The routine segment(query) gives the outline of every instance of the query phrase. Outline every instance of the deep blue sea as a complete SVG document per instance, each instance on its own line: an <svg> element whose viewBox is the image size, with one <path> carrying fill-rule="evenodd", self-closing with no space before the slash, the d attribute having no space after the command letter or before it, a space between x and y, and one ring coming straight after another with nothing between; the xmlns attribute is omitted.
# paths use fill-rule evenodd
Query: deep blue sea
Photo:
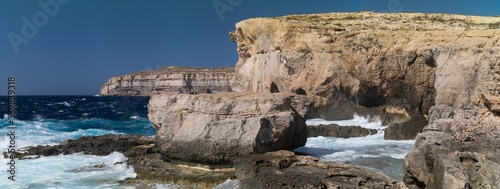
<svg viewBox="0 0 500 189"><path fill-rule="evenodd" d="M16 101L15 130L16 136L15 140L16 150L26 146L41 145L54 145L69 139L77 139L83 136L95 136L109 134L137 134L153 136L155 133L147 117L147 104L150 97L110 97L88 96L17 96ZM0 188L115 188L125 188L119 185L118 181L137 176L132 167L122 164L114 165L114 162L124 161L125 157L120 153L114 153L107 156L97 156L77 154L55 156L29 160L15 160L15 182L8 178L12 175L10 171L9 159L2 159L0 166ZM0 147L2 153L8 149L11 141L7 134L14 130L8 128L9 124L8 115L8 100L7 96L0 96L0 116L4 116L0 120ZM103 164L109 165L103 170L92 169L93 165Z"/></svg>

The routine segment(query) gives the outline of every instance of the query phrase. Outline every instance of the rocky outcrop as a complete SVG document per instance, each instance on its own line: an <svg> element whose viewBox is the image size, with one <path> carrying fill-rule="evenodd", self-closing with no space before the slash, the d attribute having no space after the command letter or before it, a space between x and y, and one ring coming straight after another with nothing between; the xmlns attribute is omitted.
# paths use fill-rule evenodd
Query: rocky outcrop
<svg viewBox="0 0 500 189"><path fill-rule="evenodd" d="M281 93L271 94L235 93L219 93L217 94L207 94L189 95L183 94L173 95L169 94L153 95L148 105L150 121L157 132L156 143L161 153L171 158L192 161L215 163L230 163L239 156L285 149L292 150L305 144L308 132L305 123L305 116L308 112L311 103L306 96Z"/></svg>
<svg viewBox="0 0 500 189"><path fill-rule="evenodd" d="M375 129L371 129L365 128L358 126L340 126L336 124L331 124L329 125L308 126L309 133L308 137L316 137L320 136L335 137L343 138L358 137L363 137L369 135L376 134L379 132Z"/></svg>
<svg viewBox="0 0 500 189"><path fill-rule="evenodd" d="M384 123L390 125L388 138L409 139L419 132L425 123L429 123L416 138L415 148L407 157L405 163L405 183L414 188L491 188L499 185L498 159L500 152L498 148L498 126L500 111L500 31L498 25L500 18L436 14L387 14L363 12L307 15L294 15L275 18L263 18L249 19L236 24L236 30L230 33L231 40L237 43L239 59L235 69L241 78L235 84L235 89L264 93L279 92L290 92L314 97L316 103L310 116L331 119L346 119L366 108L386 106L380 110Z"/></svg>
<svg viewBox="0 0 500 189"><path fill-rule="evenodd" d="M275 18L258 18L245 20L236 24L236 30L230 33L231 40L237 43L237 49L239 57L235 70L241 77L235 84L235 90L244 90L267 93L274 91L291 92L316 97L315 107L310 116L331 119L347 119L367 108L385 105L402 111L400 115L389 113L394 116L416 115L426 119L417 122L428 121L426 116L436 100L436 89L442 86L435 85L441 67L450 71L464 69L460 64L448 64L449 60L456 63L459 59L475 61L491 57L499 43L499 31L490 27L500 22L500 18L436 14L419 14L397 13L386 14L369 12L359 13L340 13L305 15L294 15ZM387 118L384 122L388 124L401 123L410 119L391 122L394 118ZM492 109L498 110L498 105L491 105ZM453 94L458 91L448 91Z"/></svg>
<svg viewBox="0 0 500 189"><path fill-rule="evenodd" d="M66 142L61 143L57 145L51 146L48 145L42 146L41 145L28 147L24 149L20 149L21 153L16 153L16 157L23 159L27 157L40 155L45 156L53 156L62 154L64 155L68 154L79 153L95 155L108 155L115 151L120 152L124 152L133 147L144 145L154 144L154 139L150 137L135 135L105 135L101 136L85 136L80 138L76 140L69 140ZM5 152L3 156L6 156Z"/></svg>
<svg viewBox="0 0 500 189"><path fill-rule="evenodd" d="M428 123L427 119L422 115L417 115L412 117L408 120L404 122L391 124L391 125L384 129L384 139L387 140L411 140L415 139L416 136L423 131L423 129Z"/></svg>
<svg viewBox="0 0 500 189"><path fill-rule="evenodd" d="M399 183L384 175L371 172L361 168L350 165L319 161L319 159L308 156L300 156L288 151L279 151L239 158L235 164L235 168L236 176L240 182L241 189L246 189L289 188L302 188L306 189L329 188L405 188L403 184Z"/></svg>
<svg viewBox="0 0 500 189"><path fill-rule="evenodd" d="M437 56L436 86L437 92L435 106L431 108L429 116L429 125L424 128L424 132L417 136L414 150L408 154L405 160L405 183L412 188L494 188L500 185L500 147L500 118L496 108L500 102L498 98L500 89L500 47L485 47L471 49L463 46L460 50L450 50L449 53ZM496 34L489 37L498 38L500 34Z"/></svg>
<svg viewBox="0 0 500 189"><path fill-rule="evenodd" d="M236 79L233 67L219 68L193 68L169 66L158 70L144 71L111 78L101 88L99 95L126 96L148 96L161 93L186 93L190 94L228 92L232 91L232 86Z"/></svg>

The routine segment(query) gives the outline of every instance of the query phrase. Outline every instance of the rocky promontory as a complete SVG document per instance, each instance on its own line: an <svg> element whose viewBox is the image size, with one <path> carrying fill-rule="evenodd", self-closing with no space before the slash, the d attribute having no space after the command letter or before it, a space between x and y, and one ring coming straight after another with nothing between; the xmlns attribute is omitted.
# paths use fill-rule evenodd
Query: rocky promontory
<svg viewBox="0 0 500 189"><path fill-rule="evenodd" d="M118 96L148 96L161 93L185 93L189 94L204 93L232 92L232 86L236 79L236 75L233 67L217 68L194 68L182 67L169 66L156 70L144 71L110 78L109 81L102 86L99 95Z"/></svg>
<svg viewBox="0 0 500 189"><path fill-rule="evenodd" d="M196 95L180 94L176 95L168 94L153 95L148 105L150 121L157 132L156 139L156 144L161 152L169 157L189 161L212 163L226 163L231 164L236 157L279 150L292 150L305 144L307 139L308 133L305 122L305 117L309 110L311 102L306 96L281 93L271 94L236 93L200 94Z"/></svg>

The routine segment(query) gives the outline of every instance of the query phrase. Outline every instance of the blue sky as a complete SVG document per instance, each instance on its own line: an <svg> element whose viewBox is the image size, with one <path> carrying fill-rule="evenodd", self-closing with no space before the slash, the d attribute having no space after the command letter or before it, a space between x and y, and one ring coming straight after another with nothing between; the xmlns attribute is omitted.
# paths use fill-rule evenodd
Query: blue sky
<svg viewBox="0 0 500 189"><path fill-rule="evenodd" d="M453 1L415 0L237 0L1 0L0 15L0 95L6 95L7 76L15 76L17 80L16 87L19 95L96 95L100 88L110 77L148 69L154 69L169 65L201 67L233 66L237 60L236 45L229 40L228 33L233 30L235 22L254 17L270 17L291 14L336 12L349 12L365 10L380 12L406 12L453 13L475 15L500 15L500 1L479 1L459 0ZM218 5L219 11L213 5Z"/></svg>

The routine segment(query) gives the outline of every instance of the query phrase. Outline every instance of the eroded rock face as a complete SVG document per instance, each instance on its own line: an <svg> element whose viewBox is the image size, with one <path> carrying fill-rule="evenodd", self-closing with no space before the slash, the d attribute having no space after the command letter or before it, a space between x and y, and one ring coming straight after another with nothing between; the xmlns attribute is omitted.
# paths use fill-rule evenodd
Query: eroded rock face
<svg viewBox="0 0 500 189"><path fill-rule="evenodd" d="M489 49L498 46L498 31L489 28L491 24L500 22L500 18L434 14L386 14L367 12L359 13L339 13L308 15L296 15L273 18L258 18L245 20L236 24L236 30L230 33L230 39L236 43L239 59L234 70L242 76L235 84L235 89L259 92L271 92L272 85L280 91L294 92L316 97L315 108L311 116L329 119L349 119L355 113L366 107L389 106L405 110L410 115L428 115L430 107L434 105L436 94L435 82L438 66L450 59L467 59L475 61L488 54ZM447 64L445 69L462 69L458 64ZM498 106L492 105L491 108L498 110Z"/></svg>
<svg viewBox="0 0 500 189"><path fill-rule="evenodd" d="M412 117L408 120L401 123L396 123L392 124L386 128L384 130L384 139L387 140L414 140L417 135L418 134L422 132L424 127L428 124L427 118L426 118L422 115L417 115Z"/></svg>
<svg viewBox="0 0 500 189"><path fill-rule="evenodd" d="M405 160L405 183L412 188L494 188L500 185L500 145L500 120L498 113L494 107L498 106L498 97L500 89L500 56L498 52L500 48L492 47L493 48L452 49L437 56L437 67L435 87L437 91L435 106L431 108L429 115L429 125L424 128L424 132L417 136L414 150L408 154ZM490 37L497 38L500 34L496 33Z"/></svg>
<svg viewBox="0 0 500 189"><path fill-rule="evenodd" d="M386 14L363 12L359 13L340 13L309 15L296 15L274 18L263 18L249 19L236 24L236 30L230 33L230 37L237 45L239 60L234 70L242 77L235 84L235 89L265 93L278 91L304 94L317 99L311 116L329 119L346 119L366 108L384 106L397 110L388 117L382 115L384 123L393 126L389 129L394 135L387 138L411 139L426 122L430 123L417 138L415 148L405 159L405 181L410 187L447 188L490 188L498 185L499 171L493 171L499 164L493 157L500 157L497 143L499 135L496 131L500 112L500 32L496 26L500 23L500 18L435 14ZM485 149L477 149L473 146L479 146ZM409 136L407 131L415 131Z"/></svg>
<svg viewBox="0 0 500 189"><path fill-rule="evenodd" d="M308 136L311 137L323 136L332 137L346 138L355 137L363 137L369 135L376 134L379 132L375 129L371 129L365 128L358 126L340 126L335 124L331 124L329 125L308 126L309 134Z"/></svg>
<svg viewBox="0 0 500 189"><path fill-rule="evenodd" d="M305 116L308 112L311 104L308 97L301 95L293 95L280 93L268 94L232 93L188 95L183 94L175 95L164 94L152 96L148 106L149 110L149 118L157 132L156 143L162 153L170 157L190 161L217 163L230 163L238 156L284 149L292 150L305 144L308 132L305 123Z"/></svg>
<svg viewBox="0 0 500 189"><path fill-rule="evenodd" d="M468 120L461 120L441 119L426 127L425 132L417 136L415 149L405 158L405 183L411 188L465 188L466 184L473 188L497 188L500 184L500 161L499 157L500 135L500 122L484 122L480 123Z"/></svg>
<svg viewBox="0 0 500 189"><path fill-rule="evenodd" d="M209 93L228 92L232 91L232 86L236 79L233 67L219 68L193 68L168 66L159 70L145 71L110 78L109 81L102 86L99 95L124 96L149 96L153 94L165 93L186 94Z"/></svg>
<svg viewBox="0 0 500 189"><path fill-rule="evenodd" d="M319 159L309 156L298 156L289 151L279 151L239 158L235 164L235 171L237 179L240 181L240 188L245 189L289 188L321 189L332 188L405 188L403 184L399 183L384 175L375 173L350 165L319 161Z"/></svg>

